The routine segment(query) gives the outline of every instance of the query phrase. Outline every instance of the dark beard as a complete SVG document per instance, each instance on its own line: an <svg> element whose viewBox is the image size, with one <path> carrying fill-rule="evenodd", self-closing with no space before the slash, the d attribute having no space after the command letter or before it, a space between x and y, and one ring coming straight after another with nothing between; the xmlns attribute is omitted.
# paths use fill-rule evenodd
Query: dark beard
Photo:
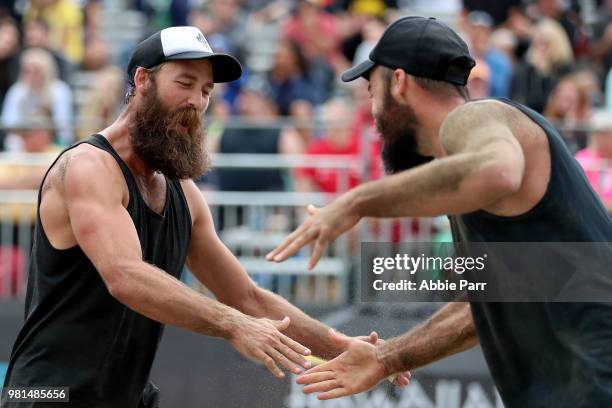
<svg viewBox="0 0 612 408"><path fill-rule="evenodd" d="M384 141L381 154L386 174L394 174L426 163L434 159L432 157L424 156L417 153L417 141L416 136L418 123L413 110L409 107L400 106L392 97L387 90L382 108L382 112L376 119L377 128L381 134Z"/></svg>
<svg viewBox="0 0 612 408"><path fill-rule="evenodd" d="M135 153L142 159L146 166L162 173L169 178L175 180L199 178L208 167L208 157L204 144L204 136L202 120L196 109L191 107L179 108L171 111L163 106L157 95L157 85L153 82L143 95L142 103L136 110L133 124L130 128L130 139ZM181 125L187 127L186 131Z"/></svg>

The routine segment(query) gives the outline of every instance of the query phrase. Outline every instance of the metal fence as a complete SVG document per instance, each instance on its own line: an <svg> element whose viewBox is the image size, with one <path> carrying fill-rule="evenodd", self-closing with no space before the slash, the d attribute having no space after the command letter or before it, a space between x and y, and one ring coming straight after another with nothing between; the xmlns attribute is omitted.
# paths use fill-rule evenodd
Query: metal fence
<svg viewBox="0 0 612 408"><path fill-rule="evenodd" d="M313 271L306 270L310 249L306 248L287 261L279 264L267 262L263 257L304 220L306 205L324 206L349 187L349 171L360 171L362 164L359 159L343 156L271 155L230 155L218 154L214 156L213 169L279 169L287 172L306 167L338 171L337 193L301 193L293 191L278 191L270 192L254 191L242 192L212 191L203 186L203 195L210 207L220 237L258 284L271 290L297 304L336 305L346 304L355 296L351 280L356 268L359 252L358 243L363 240L422 239L428 239L432 220L365 221L354 231L337 239ZM37 192L28 190L0 190L0 299L4 299L24 296L29 254L31 248L35 221ZM0 153L0 166L33 167L49 166L55 155ZM195 288L206 291L188 272L183 279Z"/></svg>
<svg viewBox="0 0 612 408"><path fill-rule="evenodd" d="M446 218L410 218L377 220L365 219L353 230L337 239L313 271L306 270L311 248L305 248L288 261L278 264L267 262L263 257L302 222L306 215L305 209L308 204L319 206L329 203L339 194L348 189L350 172L357 171L363 174L365 166L362 158L343 156L273 155L238 155L216 154L213 160L213 169L279 169L285 173L306 167L338 171L336 193L303 193L292 191L247 191L235 192L210 190L204 184L202 192L211 209L219 236L257 283L300 305L343 305L359 299L358 284L360 242L446 241L451 238ZM28 190L0 190L0 299L24 297L35 217L37 192ZM0 167L47 167L55 155L0 153ZM206 291L190 274L186 272L184 280L196 289ZM612 177L607 166L600 170L607 181Z"/></svg>

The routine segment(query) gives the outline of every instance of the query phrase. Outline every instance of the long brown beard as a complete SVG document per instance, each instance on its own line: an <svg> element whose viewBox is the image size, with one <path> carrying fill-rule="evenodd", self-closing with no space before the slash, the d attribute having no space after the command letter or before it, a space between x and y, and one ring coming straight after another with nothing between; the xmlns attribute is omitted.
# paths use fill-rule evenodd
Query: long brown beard
<svg viewBox="0 0 612 408"><path fill-rule="evenodd" d="M209 160L204 143L204 133L202 119L195 108L187 107L170 110L164 106L158 97L156 84L154 82L143 94L142 104L135 111L133 124L130 128L130 138L134 151L144 162L147 166L162 173L171 179L177 180L184 179L194 179L200 177L208 167Z"/></svg>
<svg viewBox="0 0 612 408"><path fill-rule="evenodd" d="M376 119L376 126L383 138L383 146L381 151L381 155L385 169L386 174L394 174L426 163L434 159L431 157L420 155L417 151L417 130L418 122L414 112L410 107L402 107L394 100L388 90L386 92L382 111Z"/></svg>

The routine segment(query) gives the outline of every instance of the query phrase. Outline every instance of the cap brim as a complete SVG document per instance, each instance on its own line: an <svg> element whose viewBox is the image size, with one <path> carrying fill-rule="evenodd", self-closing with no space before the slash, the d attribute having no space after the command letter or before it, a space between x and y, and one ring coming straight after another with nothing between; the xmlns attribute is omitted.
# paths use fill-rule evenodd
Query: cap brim
<svg viewBox="0 0 612 408"><path fill-rule="evenodd" d="M239 79L242 73L242 69L240 63L233 57L227 54L217 53L211 53L201 52L187 52L164 58L167 60L181 60L206 59L211 62L213 71L213 82L217 83L230 82Z"/></svg>
<svg viewBox="0 0 612 408"><path fill-rule="evenodd" d="M368 59L356 66L344 72L341 76L342 82L349 82L354 80L360 77L368 78L371 70L375 67L376 63Z"/></svg>

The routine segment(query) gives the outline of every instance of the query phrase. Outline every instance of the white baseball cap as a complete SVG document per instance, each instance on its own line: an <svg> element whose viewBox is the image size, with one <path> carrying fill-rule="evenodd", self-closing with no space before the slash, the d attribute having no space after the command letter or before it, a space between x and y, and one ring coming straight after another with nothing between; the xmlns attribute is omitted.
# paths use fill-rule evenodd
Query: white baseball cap
<svg viewBox="0 0 612 408"><path fill-rule="evenodd" d="M227 54L213 52L207 40L198 28L191 26L178 26L163 29L155 33L137 45L129 61L127 69L129 82L133 84L135 72L138 67L151 68L165 61L172 60L181 60L208 59L212 65L214 82L229 82L240 78L242 71L241 65L234 57Z"/></svg>

